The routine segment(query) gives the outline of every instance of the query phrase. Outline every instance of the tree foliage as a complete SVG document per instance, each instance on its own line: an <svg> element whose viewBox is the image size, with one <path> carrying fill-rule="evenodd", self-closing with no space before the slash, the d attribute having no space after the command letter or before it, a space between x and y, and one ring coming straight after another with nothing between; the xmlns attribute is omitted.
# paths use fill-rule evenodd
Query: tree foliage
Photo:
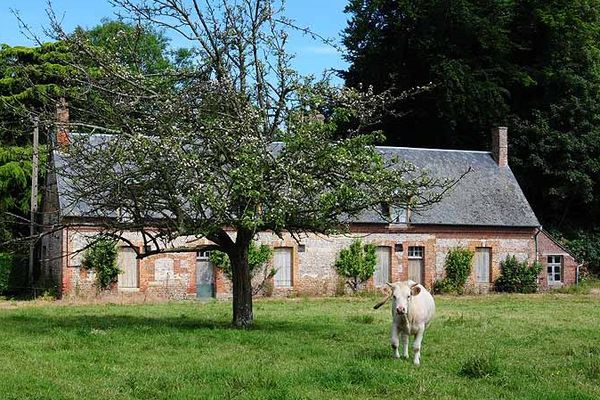
<svg viewBox="0 0 600 400"><path fill-rule="evenodd" d="M69 103L72 117L89 125L105 121L104 115L115 112L100 101L101 97L95 94L96 90L69 78L78 75L77 70L82 68L97 77L101 72L97 65L83 54L74 53L64 42L56 41L32 47L0 45L0 243L6 244L14 251L24 250L15 246L15 242L30 235L26 221L29 217L31 178L31 139L33 126L32 118L37 117L40 121L40 141L48 145L40 151L40 179L45 173L46 149L50 150L52 143L47 142L47 134L54 129L56 103L58 98L65 98ZM96 49L121 57L123 64L132 69L143 70L154 73L169 68L170 62L166 39L160 33L147 28L119 21L106 21L88 31L78 28L79 34L86 36ZM88 102L98 102L92 112L88 112Z"/></svg>
<svg viewBox="0 0 600 400"><path fill-rule="evenodd" d="M290 66L290 57L286 51L288 22L281 14L281 3L271 0L228 1L212 0L200 7L189 7L181 2L118 0L118 4L133 17L176 31L195 44L197 57L194 67L157 74L125 68L118 59L97 51L84 35L58 33L73 51L93 60L104 71L100 77L82 69L72 78L77 82L87 82L98 90L99 100L88 103L91 111L100 102L115 110L105 121L106 132L119 132L99 139L82 135L70 145L67 163L74 167L61 171L71 184L71 201L86 201L91 215L103 218L113 235L130 229L142 232L146 254L168 250L179 236L206 237L228 254L232 268L233 292L233 323L238 326L249 326L253 320L251 279L248 266L248 249L256 233L269 230L279 235L311 232L327 234L342 230L348 221L366 209L381 209L380 204L405 205L411 198L416 208L438 201L448 181L433 179L400 160L383 158L373 145L381 136L372 130L391 95L359 92L300 77ZM235 237L228 235L226 227L235 228ZM114 218L117 209L122 218Z"/></svg>
<svg viewBox="0 0 600 400"><path fill-rule="evenodd" d="M495 289L502 292L535 293L538 289L538 277L542 269L541 263L535 262L530 266L527 261L519 262L514 255L512 256L508 256L505 260L501 262L501 268L500 275L495 282Z"/></svg>
<svg viewBox="0 0 600 400"><path fill-rule="evenodd" d="M396 116L388 118L382 125L390 143L427 147L480 149L489 150L489 131L492 126L505 125L509 127L510 164L543 225L559 229L569 238L574 238L578 230L589 231L600 223L600 130L598 120L600 113L600 2L596 0L557 0L473 1L351 0L346 10L350 18L343 38L350 67L344 74L347 84L352 87L373 85L376 93L390 86L400 90L432 83L431 89L408 99L395 107Z"/></svg>
<svg viewBox="0 0 600 400"><path fill-rule="evenodd" d="M358 291L361 287L363 283L372 277L374 273L376 265L376 261L375 246L371 244L364 244L359 240L355 240L349 247L341 250L338 258L335 263L335 268L339 275L347 279L346 283L350 288L354 292Z"/></svg>
<svg viewBox="0 0 600 400"><path fill-rule="evenodd" d="M121 271L117 263L117 259L118 255L117 251L116 240L109 238L99 238L85 251L81 267L95 271L97 283L100 289L110 289L118 280L118 276Z"/></svg>

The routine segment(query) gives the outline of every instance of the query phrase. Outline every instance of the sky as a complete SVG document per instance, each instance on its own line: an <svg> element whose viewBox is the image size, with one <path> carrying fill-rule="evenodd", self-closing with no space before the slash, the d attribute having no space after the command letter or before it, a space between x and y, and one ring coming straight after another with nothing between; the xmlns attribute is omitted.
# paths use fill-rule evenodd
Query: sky
<svg viewBox="0 0 600 400"><path fill-rule="evenodd" d="M346 27L346 15L342 12L348 0L287 0L285 16L296 21L297 25L301 27L307 27L324 37L335 39L339 44L341 31ZM48 23L46 12L47 0L0 0L0 43L6 43L12 46L19 45L31 46L35 43L28 39L20 30L18 22L11 9L18 11L22 18L36 34L41 34ZM294 67L301 73L305 75L312 74L319 76L328 69L345 69L347 65L342 56L336 49L298 33L291 33L288 50L295 54ZM57 15L62 17L63 25L66 31L70 31L77 26L90 28L100 23L102 18L113 18L115 10L110 6L108 0L52 0L53 7Z"/></svg>

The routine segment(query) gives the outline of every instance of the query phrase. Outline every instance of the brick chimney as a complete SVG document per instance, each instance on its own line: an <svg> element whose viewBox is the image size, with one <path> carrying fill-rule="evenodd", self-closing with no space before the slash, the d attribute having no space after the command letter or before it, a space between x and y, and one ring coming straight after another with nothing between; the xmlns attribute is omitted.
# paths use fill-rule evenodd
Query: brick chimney
<svg viewBox="0 0 600 400"><path fill-rule="evenodd" d="M496 127L492 129L492 155L494 159L500 167L504 167L508 165L508 155L507 132L507 127Z"/></svg>
<svg viewBox="0 0 600 400"><path fill-rule="evenodd" d="M63 148L68 146L70 142L69 131L69 111L68 104L65 99L61 97L56 105L56 140L58 147Z"/></svg>

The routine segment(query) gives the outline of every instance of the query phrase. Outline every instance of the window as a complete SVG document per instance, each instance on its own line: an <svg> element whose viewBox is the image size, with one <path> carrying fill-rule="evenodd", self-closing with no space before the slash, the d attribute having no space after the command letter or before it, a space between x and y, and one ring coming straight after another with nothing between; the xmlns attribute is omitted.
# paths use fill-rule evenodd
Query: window
<svg viewBox="0 0 600 400"><path fill-rule="evenodd" d="M384 202L381 207L382 209L382 214L389 219L389 222L393 224L402 224L407 223L407 208L388 204Z"/></svg>
<svg viewBox="0 0 600 400"><path fill-rule="evenodd" d="M475 261L476 283L487 283L491 282L491 248L487 247L480 247L476 248L475 255Z"/></svg>
<svg viewBox="0 0 600 400"><path fill-rule="evenodd" d="M408 249L408 258L418 259L422 259L423 257L424 252L424 248L419 246L409 246Z"/></svg>
<svg viewBox="0 0 600 400"><path fill-rule="evenodd" d="M292 287L292 248L274 248L274 267L276 271L274 278L274 286L278 288L288 288Z"/></svg>
<svg viewBox="0 0 600 400"><path fill-rule="evenodd" d="M408 246L408 279L418 283L423 284L424 272L424 248L419 246Z"/></svg>
<svg viewBox="0 0 600 400"><path fill-rule="evenodd" d="M553 283L557 283L561 282L562 262L562 256L558 255L548 255L547 258L547 279L549 284Z"/></svg>
<svg viewBox="0 0 600 400"><path fill-rule="evenodd" d="M202 251L198 251L196 255L197 260L208 260L210 256L211 252L210 250L200 250Z"/></svg>

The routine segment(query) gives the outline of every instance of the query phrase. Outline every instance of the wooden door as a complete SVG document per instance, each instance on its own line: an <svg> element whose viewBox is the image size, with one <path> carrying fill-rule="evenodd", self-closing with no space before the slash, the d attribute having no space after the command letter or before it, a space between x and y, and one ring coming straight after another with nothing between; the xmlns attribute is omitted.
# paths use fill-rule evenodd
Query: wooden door
<svg viewBox="0 0 600 400"><path fill-rule="evenodd" d="M377 261L373 279L374 285L376 287L381 287L385 286L386 282L390 282L391 278L391 248L386 246L380 246L376 248L376 259Z"/></svg>
<svg viewBox="0 0 600 400"><path fill-rule="evenodd" d="M491 266L491 248L483 247L479 248L476 248L475 255L475 259L476 283L489 283L491 280L491 272L490 274Z"/></svg>
<svg viewBox="0 0 600 400"><path fill-rule="evenodd" d="M424 248L421 246L412 246L408 248L408 279L420 284L423 284L424 276Z"/></svg>
<svg viewBox="0 0 600 400"><path fill-rule="evenodd" d="M118 284L119 288L139 288L139 275L138 264L135 251L129 247L120 247L118 250L118 265L121 271L118 277Z"/></svg>
<svg viewBox="0 0 600 400"><path fill-rule="evenodd" d="M282 247L284 248L274 248L274 267L276 270L274 277L274 287L280 287L287 288L292 287L292 248Z"/></svg>

